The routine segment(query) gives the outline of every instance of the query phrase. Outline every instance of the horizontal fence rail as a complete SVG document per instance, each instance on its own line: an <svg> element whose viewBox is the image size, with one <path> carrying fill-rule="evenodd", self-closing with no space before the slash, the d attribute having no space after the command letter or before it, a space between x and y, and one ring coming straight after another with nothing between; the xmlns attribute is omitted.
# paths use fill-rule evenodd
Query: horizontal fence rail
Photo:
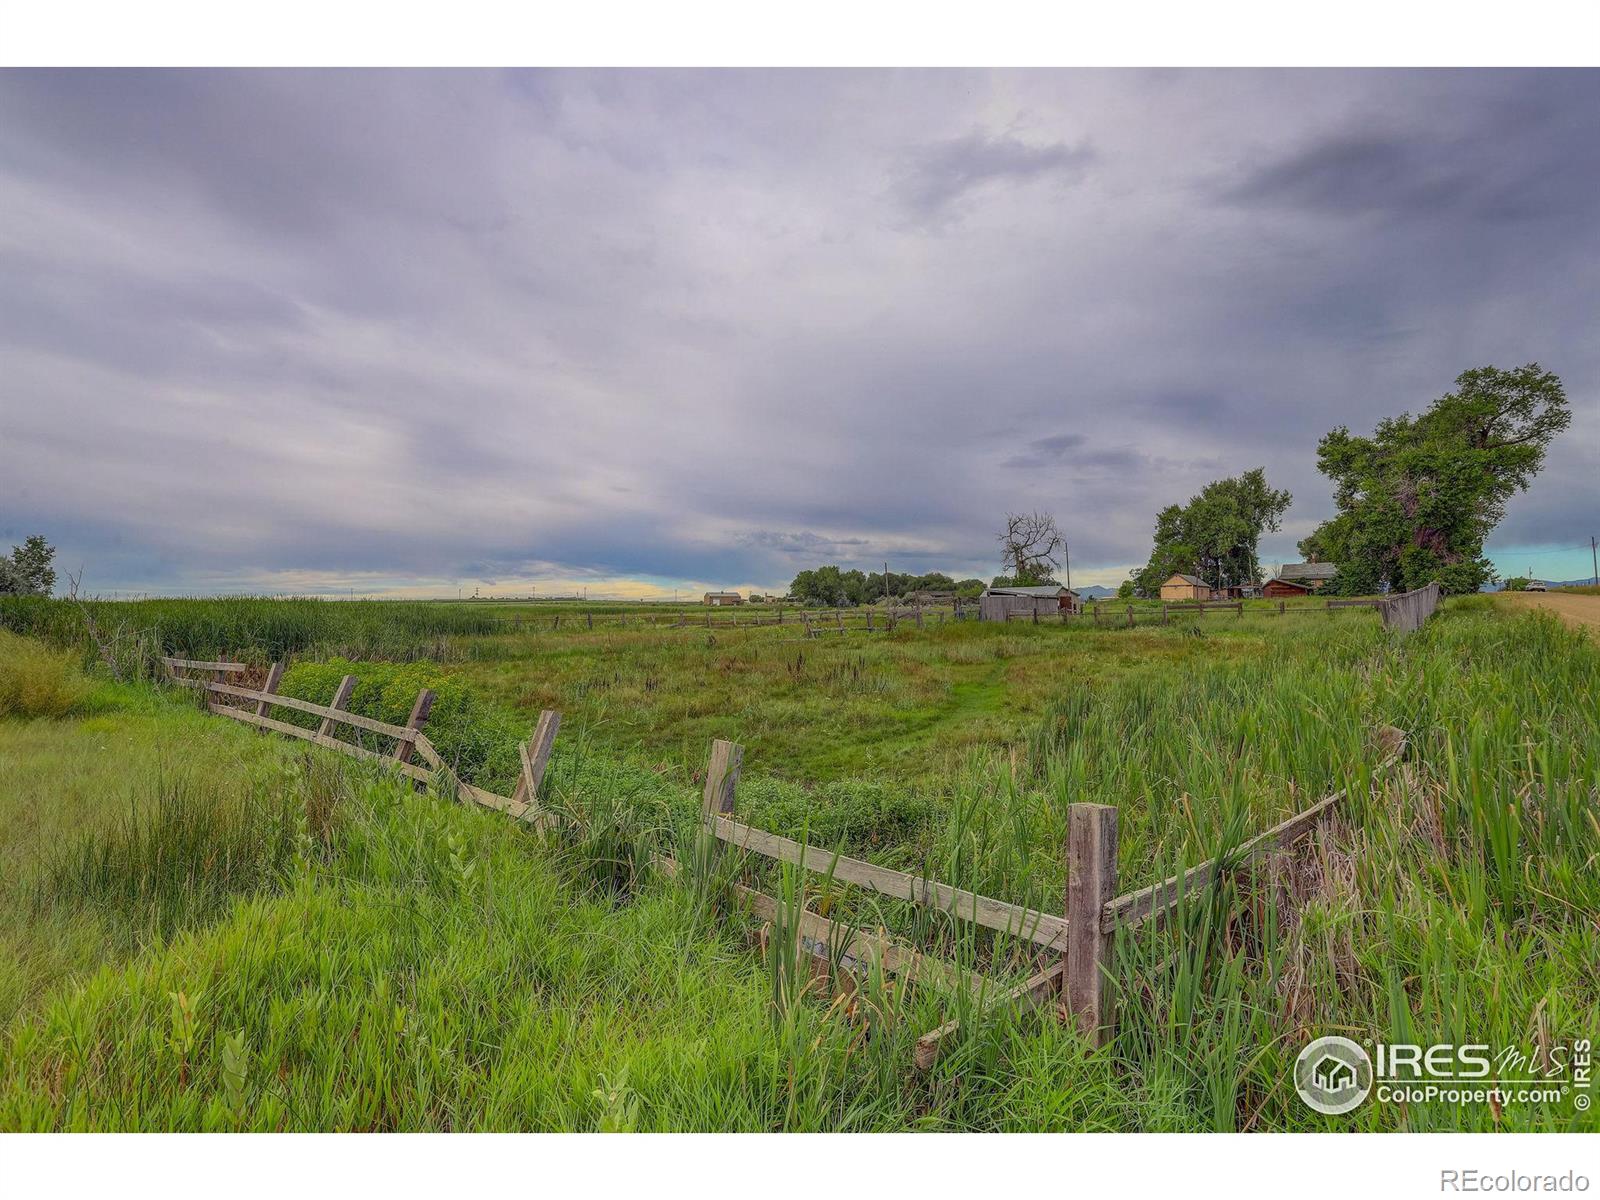
<svg viewBox="0 0 1600 1200"><path fill-rule="evenodd" d="M734 821L718 815L709 822L715 837L743 849L874 891L887 897L941 910L961 919L1036 943L1047 949L1065 950L1066 920L1059 916L1000 901L930 880L812 847Z"/></svg>

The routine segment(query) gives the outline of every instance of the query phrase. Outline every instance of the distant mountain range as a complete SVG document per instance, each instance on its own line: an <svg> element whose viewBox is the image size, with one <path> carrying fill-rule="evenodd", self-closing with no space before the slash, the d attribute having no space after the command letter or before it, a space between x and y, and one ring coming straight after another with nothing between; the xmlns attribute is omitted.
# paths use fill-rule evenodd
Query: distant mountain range
<svg viewBox="0 0 1600 1200"><path fill-rule="evenodd" d="M1075 589L1081 597L1095 600L1117 596L1117 589L1096 585Z"/></svg>

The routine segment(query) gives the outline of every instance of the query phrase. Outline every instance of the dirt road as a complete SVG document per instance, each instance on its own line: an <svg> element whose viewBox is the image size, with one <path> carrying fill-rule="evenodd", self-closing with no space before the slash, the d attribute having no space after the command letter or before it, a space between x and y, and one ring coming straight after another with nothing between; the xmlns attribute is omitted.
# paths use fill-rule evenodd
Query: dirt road
<svg viewBox="0 0 1600 1200"><path fill-rule="evenodd" d="M1600 630L1600 595L1588 595L1556 592L1550 593L1502 593L1497 597L1498 602L1514 608L1544 608L1557 614L1570 625Z"/></svg>

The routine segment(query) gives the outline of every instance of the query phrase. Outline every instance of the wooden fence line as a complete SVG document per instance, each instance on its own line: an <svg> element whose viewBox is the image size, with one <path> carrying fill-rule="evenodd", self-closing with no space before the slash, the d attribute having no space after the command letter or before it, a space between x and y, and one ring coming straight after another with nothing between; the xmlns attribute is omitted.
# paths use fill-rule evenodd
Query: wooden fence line
<svg viewBox="0 0 1600 1200"><path fill-rule="evenodd" d="M734 820L743 749L720 738L712 742L702 801L702 823L714 840L895 899L942 910L955 918L1033 943L1034 952L1055 956L1023 982L991 992L990 979L885 937L803 909L791 915L778 900L740 884L733 891L743 906L775 927L793 918L798 925L789 931L817 970L836 962L850 972L874 965L886 972L969 993L983 1010L999 1002L1051 1008L1055 1000L1093 1045L1104 1045L1114 1033L1111 969L1116 936L1168 912L1187 894L1260 854L1293 843L1348 795L1343 789L1195 868L1129 893L1117 895L1118 808L1109 805L1069 804L1065 912L1059 916L813 847ZM170 680L204 691L210 712L391 768L421 784L447 777L457 797L548 828L550 814L538 808L537 796L560 720L558 712L543 712L531 738L518 748L522 768L514 796L504 797L460 780L423 732L432 704L432 691L421 690L404 727L346 712L355 677L345 676L329 706L283 696L275 690L283 674L281 664L269 673L267 690L222 683L221 676L249 669L242 664L163 658ZM955 1019L920 1037L913 1056L917 1069L928 1070L961 1026ZM326 731L335 723L392 738L395 749L388 755L336 738ZM1374 773L1385 770L1402 757L1406 740L1399 730L1386 726L1377 736L1390 752ZM323 717L316 731L267 716L274 705ZM182 677L182 670L204 670L219 677L207 681ZM675 860L657 859L665 875L678 873ZM221 703L222 698L255 702L249 707ZM1421 621L1438 601L1437 585ZM428 766L410 762L413 752Z"/></svg>
<svg viewBox="0 0 1600 1200"><path fill-rule="evenodd" d="M1417 631L1437 607L1441 598L1441 586L1435 581L1422 587L1385 600L1379 611L1385 627L1398 632L1407 633Z"/></svg>
<svg viewBox="0 0 1600 1200"><path fill-rule="evenodd" d="M258 690L180 675L182 670L197 669L223 674L250 670L246 664L199 662L174 658L162 658L169 681L207 693L207 711L262 729L294 737L362 760L382 763L417 782L427 783L437 771L446 774L459 798L543 825L549 816L537 807L537 799L560 722L560 713L543 711L530 741L518 746L522 767L514 797L505 797L461 780L422 731L432 708L434 693L425 687L418 694L406 726L397 726L345 710L355 686L356 676L343 676L331 704L320 705L276 692L284 667L276 663L269 671L266 687ZM344 725L392 739L396 746L386 755L331 735L334 725ZM267 716L268 710L276 705L323 718L316 731ZM210 696L256 701L250 708L220 703ZM410 760L413 752L429 764L423 768Z"/></svg>

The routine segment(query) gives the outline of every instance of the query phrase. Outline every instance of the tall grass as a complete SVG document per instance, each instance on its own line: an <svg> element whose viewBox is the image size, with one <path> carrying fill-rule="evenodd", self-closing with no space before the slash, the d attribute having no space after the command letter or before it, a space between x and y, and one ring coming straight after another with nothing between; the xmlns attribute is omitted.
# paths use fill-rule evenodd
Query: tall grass
<svg viewBox="0 0 1600 1200"><path fill-rule="evenodd" d="M0 717L62 717L82 709L91 695L92 685L71 655L51 650L36 640L20 637L0 629Z"/></svg>
<svg viewBox="0 0 1600 1200"><path fill-rule="evenodd" d="M253 661L273 661L304 652L401 661L448 658L456 653L454 639L493 633L499 626L492 614L453 605L398 601L338 601L240 596L132 601L89 601L84 605L107 639L135 649L128 674L158 677L160 654L211 660L228 655L248 655ZM83 610L69 600L0 595L0 629L41 638L60 646L90 649Z"/></svg>
<svg viewBox="0 0 1600 1200"><path fill-rule="evenodd" d="M1191 672L1141 668L1069 684L1014 752L975 752L912 814L864 784L807 812L788 782L759 780L759 760L748 756L739 812L752 821L1015 902L1061 911L1067 806L1088 799L1118 804L1123 887L1136 888L1204 859L1341 786L1349 797L1311 839L1192 891L1169 919L1117 937L1113 962L1119 1021L1112 1045L1093 1051L1065 1024L865 972L842 998L816 988L790 935L803 905L862 931L881 927L1003 983L1030 969L1025 947L934 913L724 852L695 837L695 796L682 778L584 752L551 773L556 829L549 836L351 767L320 788L287 778L288 810L241 807L203 838L202 791L171 791L172 813L146 806L138 819L179 848L115 823L90 852L61 847L40 904L101 903L110 913L148 913L153 895L113 878L156 865L172 917L147 951L59 989L0 1033L0 1128L349 1129L1571 1129L1595 1125L1569 1105L1496 1109L1370 1103L1342 1118L1319 1117L1294 1096L1289 1065L1310 1035L1552 1046L1600 1025L1600 652L1558 624L1457 601L1409 639L1337 621L1312 638L1257 634L1259 652L1241 656L1200 638ZM762 956L751 953L756 927L725 901L732 880L755 883L782 902ZM909 1070L915 1039L955 1015L963 1028L930 1074ZM1407 731L1409 754L1398 769L1376 777L1369 730L1382 723ZM233 855L217 889L201 887L195 856L214 841ZM676 880L644 869L661 850L680 861ZM250 747L268 740L231 727L220 735Z"/></svg>

